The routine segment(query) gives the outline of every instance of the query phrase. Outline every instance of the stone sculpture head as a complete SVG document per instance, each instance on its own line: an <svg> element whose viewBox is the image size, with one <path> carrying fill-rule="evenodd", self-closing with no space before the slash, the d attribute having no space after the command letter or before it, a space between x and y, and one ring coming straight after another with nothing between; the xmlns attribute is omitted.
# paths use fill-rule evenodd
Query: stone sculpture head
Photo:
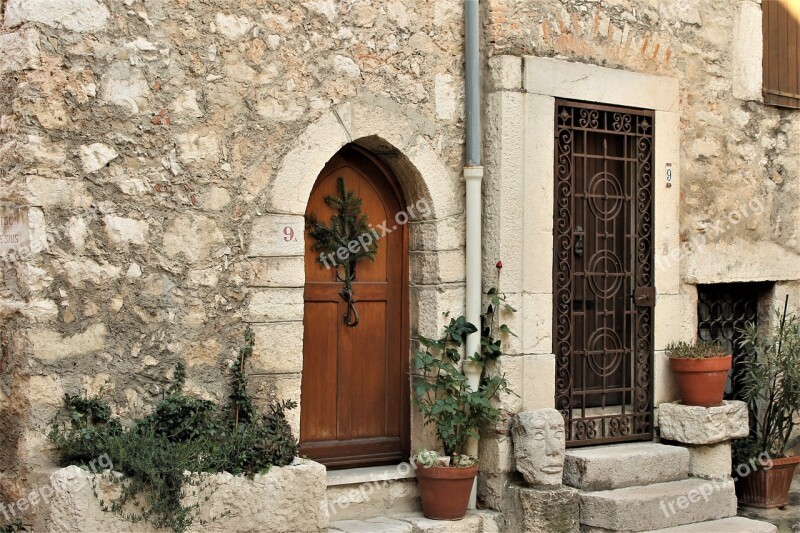
<svg viewBox="0 0 800 533"><path fill-rule="evenodd" d="M565 451L564 419L558 410L550 408L544 408L520 413L515 416L512 427L512 433L514 444L514 451L517 469L531 486L542 487L561 486Z"/></svg>

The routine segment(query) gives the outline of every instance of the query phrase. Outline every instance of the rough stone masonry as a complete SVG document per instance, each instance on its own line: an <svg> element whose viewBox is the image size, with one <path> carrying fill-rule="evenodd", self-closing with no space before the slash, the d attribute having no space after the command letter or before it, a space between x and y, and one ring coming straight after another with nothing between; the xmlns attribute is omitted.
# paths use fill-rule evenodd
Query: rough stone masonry
<svg viewBox="0 0 800 533"><path fill-rule="evenodd" d="M246 252L259 233L252 228L268 213L280 215L288 199L272 190L273 179L300 135L338 105L364 101L418 124L424 142L445 165L448 178L437 186L453 192L447 217L434 221L452 237L438 259L459 258L463 244L463 186L458 178L463 160L463 98L462 13L460 0L236 0L0 0L0 202L27 213L31 251L4 260L0 269L0 495L12 501L26 492L38 470L54 464L43 430L67 393L103 391L123 419L148 410L160 396L176 360L188 362L190 391L210 399L224 396L224 372L235 353L254 298L281 318L259 327L254 382L260 399L299 396L300 364L281 355L296 354L303 335L297 257L253 258ZM763 213L725 231L706 254L686 258L688 282L739 281L750 271L754 279L773 279L799 296L800 121L795 111L762 106L752 88L753 64L744 43L753 41L757 0L491 0L483 2L484 60L499 54L547 56L679 78L681 94L683 200L679 230L684 241L710 231L719 216L755 199L765 207ZM412 242L412 288L422 295L443 294L462 306L463 265L456 259L451 273L425 271L429 257L415 253ZM486 187L486 258L494 264L492 237L499 224L490 180ZM492 485L485 485L483 497L492 502Z"/></svg>

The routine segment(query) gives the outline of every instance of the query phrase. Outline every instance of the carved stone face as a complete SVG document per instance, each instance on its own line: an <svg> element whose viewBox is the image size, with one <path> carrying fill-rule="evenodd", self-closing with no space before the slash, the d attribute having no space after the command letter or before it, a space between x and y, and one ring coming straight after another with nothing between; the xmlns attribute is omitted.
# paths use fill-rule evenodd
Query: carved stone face
<svg viewBox="0 0 800 533"><path fill-rule="evenodd" d="M561 485L565 450L564 418L557 410L547 408L523 412L516 415L512 427L512 431L517 469L530 485L540 487L549 487Z"/></svg>

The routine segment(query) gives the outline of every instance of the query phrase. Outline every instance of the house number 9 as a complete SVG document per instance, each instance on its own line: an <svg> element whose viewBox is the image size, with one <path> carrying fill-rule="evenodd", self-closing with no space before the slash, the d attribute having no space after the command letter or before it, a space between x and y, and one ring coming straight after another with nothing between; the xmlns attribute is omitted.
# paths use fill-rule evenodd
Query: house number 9
<svg viewBox="0 0 800 533"><path fill-rule="evenodd" d="M672 186L672 163L666 163L665 174L666 187L669 188Z"/></svg>
<svg viewBox="0 0 800 533"><path fill-rule="evenodd" d="M289 226L285 226L283 230L284 237L284 241L289 242L295 242L296 240L294 230L293 228Z"/></svg>

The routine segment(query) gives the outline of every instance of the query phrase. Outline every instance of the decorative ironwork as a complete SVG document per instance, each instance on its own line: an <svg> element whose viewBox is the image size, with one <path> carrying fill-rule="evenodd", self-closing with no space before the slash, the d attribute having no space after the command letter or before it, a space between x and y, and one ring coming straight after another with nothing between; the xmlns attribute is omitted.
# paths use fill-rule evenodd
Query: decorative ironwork
<svg viewBox="0 0 800 533"><path fill-rule="evenodd" d="M741 331L749 322L758 325L759 311L759 303L771 288L770 283L730 283L732 284L698 285L698 340L718 342L733 354L733 364L725 392L726 399L736 399L739 391L736 377L742 370L743 359L754 356L739 345L742 335Z"/></svg>
<svg viewBox="0 0 800 533"><path fill-rule="evenodd" d="M556 358L556 407L565 417L567 446L652 439L653 290L654 279L652 247L653 227L653 112L559 100L556 107L554 266L554 350Z"/></svg>

